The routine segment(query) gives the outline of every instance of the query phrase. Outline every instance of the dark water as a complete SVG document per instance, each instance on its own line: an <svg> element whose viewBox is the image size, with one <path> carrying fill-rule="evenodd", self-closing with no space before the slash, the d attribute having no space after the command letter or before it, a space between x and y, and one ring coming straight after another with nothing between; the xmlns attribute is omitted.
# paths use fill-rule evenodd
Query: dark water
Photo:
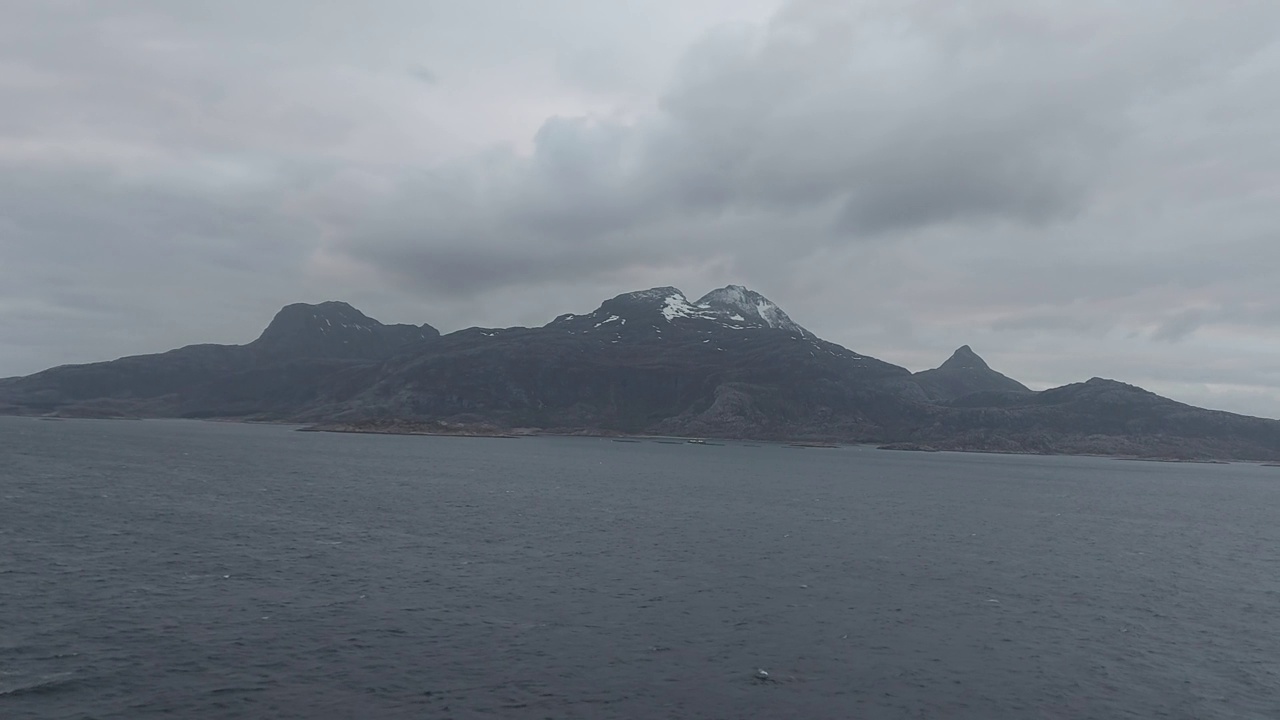
<svg viewBox="0 0 1280 720"><path fill-rule="evenodd" d="M0 717L6 718L897 718L1280 718L1280 468L1155 464L1106 460L631 443L583 439L455 439L306 434L284 428L178 422L58 422L0 418Z"/></svg>

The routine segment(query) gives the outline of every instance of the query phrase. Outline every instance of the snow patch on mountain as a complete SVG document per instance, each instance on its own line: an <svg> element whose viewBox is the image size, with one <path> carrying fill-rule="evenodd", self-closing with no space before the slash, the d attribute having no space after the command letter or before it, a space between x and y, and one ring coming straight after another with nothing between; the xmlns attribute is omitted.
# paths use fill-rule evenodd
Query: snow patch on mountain
<svg viewBox="0 0 1280 720"><path fill-rule="evenodd" d="M665 298L661 313L669 322L678 317L689 318L696 318L715 319L688 301L682 292L677 291Z"/></svg>

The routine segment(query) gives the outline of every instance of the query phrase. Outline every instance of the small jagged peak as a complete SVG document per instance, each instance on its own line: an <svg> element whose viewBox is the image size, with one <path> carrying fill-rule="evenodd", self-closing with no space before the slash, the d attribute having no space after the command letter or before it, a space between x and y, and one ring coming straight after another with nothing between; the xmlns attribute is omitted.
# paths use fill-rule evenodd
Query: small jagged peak
<svg viewBox="0 0 1280 720"><path fill-rule="evenodd" d="M946 362L944 362L938 369L974 369L989 370L990 368L986 362L972 350L970 346L966 344L957 349Z"/></svg>
<svg viewBox="0 0 1280 720"><path fill-rule="evenodd" d="M1013 393L1031 392L1025 385L994 370L966 344L957 349L946 362L935 369L926 370L913 374L916 380L932 400L952 401L970 394L982 392Z"/></svg>

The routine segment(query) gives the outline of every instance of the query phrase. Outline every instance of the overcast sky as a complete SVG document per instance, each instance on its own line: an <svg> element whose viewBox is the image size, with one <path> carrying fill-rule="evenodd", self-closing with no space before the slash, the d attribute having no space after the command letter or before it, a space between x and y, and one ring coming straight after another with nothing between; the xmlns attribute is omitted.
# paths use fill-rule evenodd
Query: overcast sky
<svg viewBox="0 0 1280 720"><path fill-rule="evenodd" d="M940 363L959 345L969 343L996 368L1038 389L1099 376L1131 382L1189 403L1280 418L1280 4L1270 0L978 0L654 0L624 3L593 0L6 0L0 30L0 376L202 342L247 343L284 303L342 298L384 322L429 322L446 332L470 326L542 325L563 312L587 312L618 292L672 284L694 297L726 283L745 284L776 301L797 321L829 340L917 371Z"/></svg>

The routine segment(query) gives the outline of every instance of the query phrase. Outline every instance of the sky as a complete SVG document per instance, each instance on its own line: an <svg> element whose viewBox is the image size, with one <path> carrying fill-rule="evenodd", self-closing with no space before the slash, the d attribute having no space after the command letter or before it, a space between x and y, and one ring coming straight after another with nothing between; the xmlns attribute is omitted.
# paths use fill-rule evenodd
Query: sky
<svg viewBox="0 0 1280 720"><path fill-rule="evenodd" d="M651 0L644 2L481 0L6 0L0 43L0 377L203 342L247 343L288 303L343 299L383 322L429 323L446 332L473 326L542 325L563 312L586 313L621 292L673 284L692 297L733 282L760 291L821 337L915 371L935 366L966 343L997 369L1038 389L1101 376L1132 383L1188 403L1280 418L1280 24L1280 4L1269 0L981 0Z"/></svg>

